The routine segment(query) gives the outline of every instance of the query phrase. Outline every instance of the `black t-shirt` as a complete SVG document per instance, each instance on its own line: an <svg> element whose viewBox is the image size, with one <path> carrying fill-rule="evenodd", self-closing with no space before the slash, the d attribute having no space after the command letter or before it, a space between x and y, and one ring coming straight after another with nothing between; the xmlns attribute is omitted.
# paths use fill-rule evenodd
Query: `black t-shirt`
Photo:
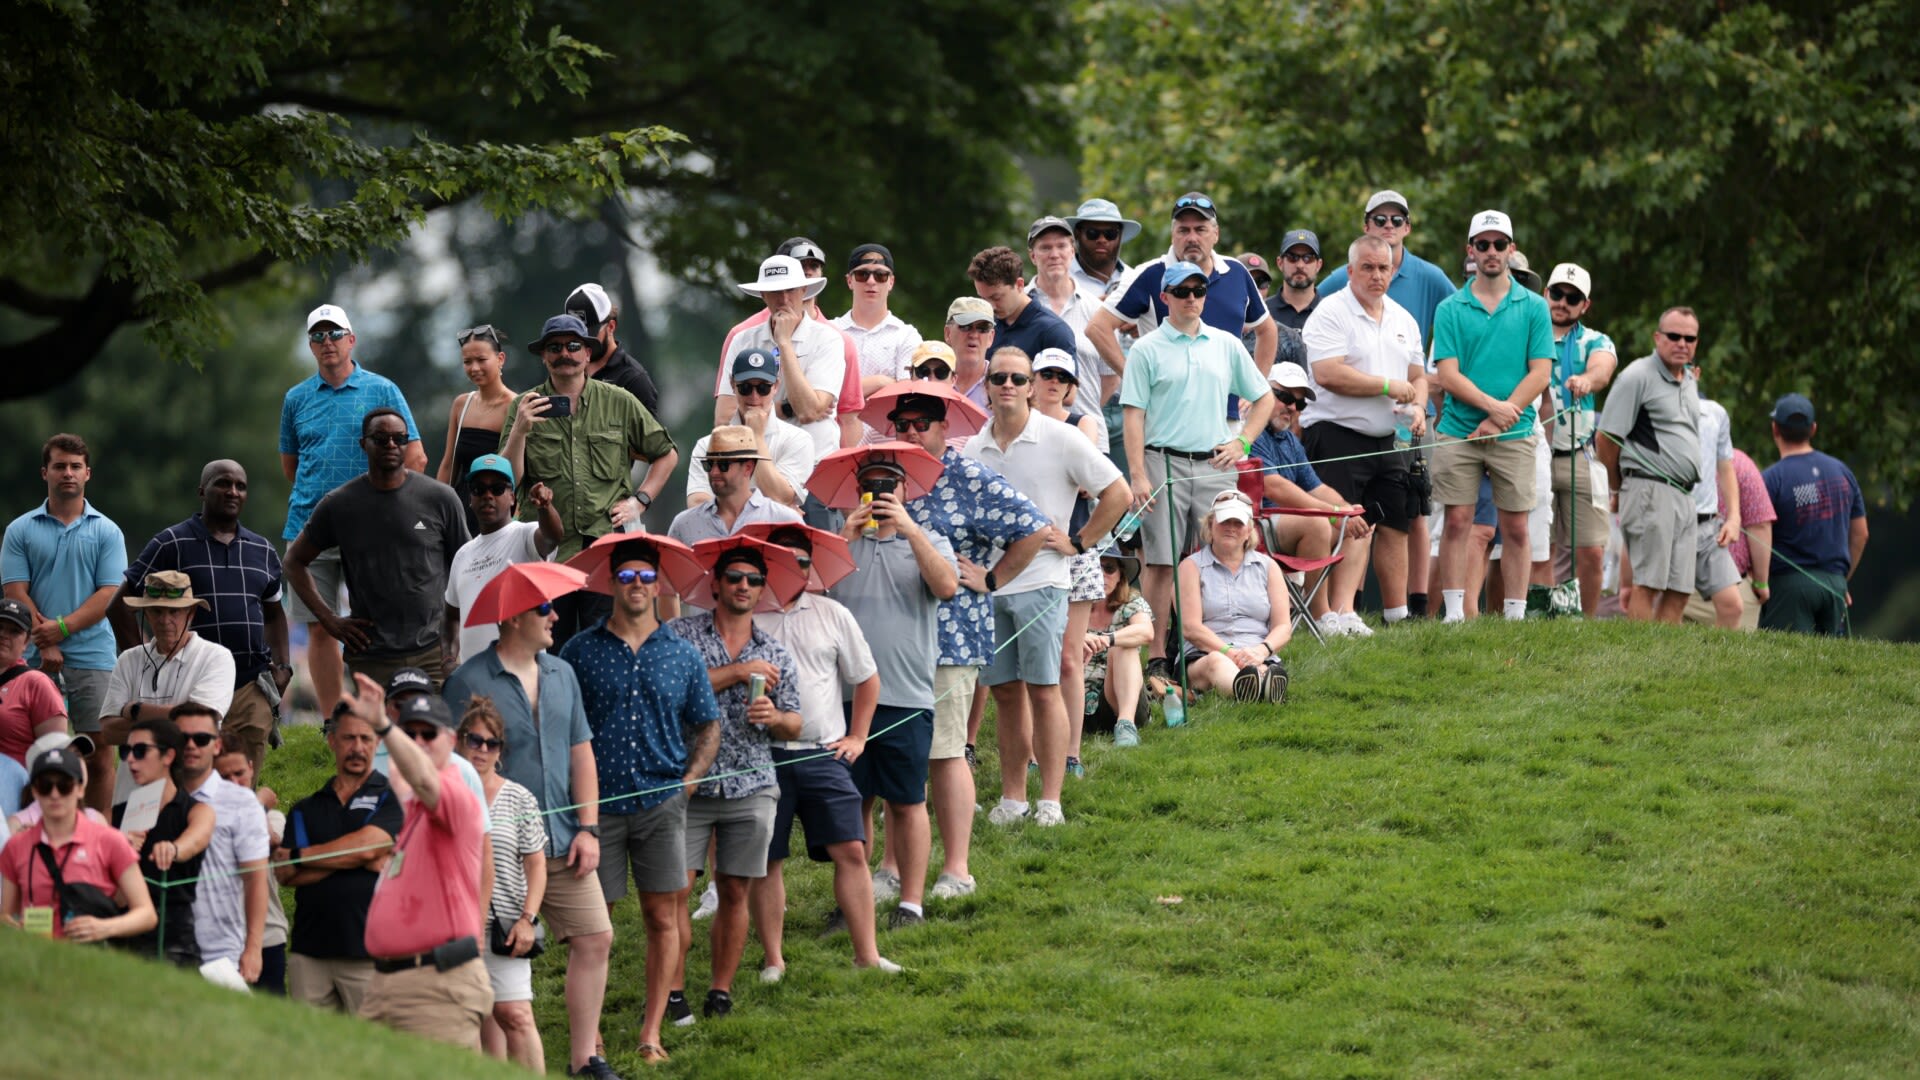
<svg viewBox="0 0 1920 1080"><path fill-rule="evenodd" d="M622 346L616 345L616 349L605 365L592 377L624 388L637 399L651 413L658 417L658 392L647 370Z"/></svg>
<svg viewBox="0 0 1920 1080"><path fill-rule="evenodd" d="M457 550L469 539L464 510L452 488L422 474L408 471L401 486L391 491L378 491L364 473L335 489L322 499L305 525L306 535L319 550L338 547L350 596L351 616L372 621L367 657L390 657L415 653L439 644L448 569Z"/></svg>
<svg viewBox="0 0 1920 1080"><path fill-rule="evenodd" d="M1321 295L1316 291L1314 298L1305 310L1297 310L1287 303L1279 291L1268 297L1266 305L1270 314L1275 321L1298 332L1303 330L1307 319L1322 299Z"/></svg>
<svg viewBox="0 0 1920 1080"><path fill-rule="evenodd" d="M164 874L153 860L153 849L162 841L178 841L187 829L192 808L197 805L191 794L177 788L174 799L161 807L156 822L148 831L139 856L140 871L146 880L156 912L165 911L166 942L170 952L185 950L197 954L192 906L197 894L197 880L205 852L190 859L176 859ZM128 943L130 948L152 956L155 931L149 931ZM118 828L124 819L127 803L113 806L112 822ZM164 886L154 883L168 881Z"/></svg>
<svg viewBox="0 0 1920 1080"><path fill-rule="evenodd" d="M295 888L296 905L289 940L289 951L316 958L367 958L364 943L367 915L380 875L369 869L336 870L322 880ZM374 771L344 805L338 800L331 781L292 809L283 841L287 846L303 848L329 842L371 825L394 837L402 826L404 813L385 776Z"/></svg>

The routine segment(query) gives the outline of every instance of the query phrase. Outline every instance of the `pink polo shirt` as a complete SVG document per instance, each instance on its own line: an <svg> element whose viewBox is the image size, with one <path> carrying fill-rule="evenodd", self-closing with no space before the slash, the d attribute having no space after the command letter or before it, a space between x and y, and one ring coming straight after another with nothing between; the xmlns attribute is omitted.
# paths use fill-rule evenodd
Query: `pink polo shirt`
<svg viewBox="0 0 1920 1080"><path fill-rule="evenodd" d="M450 941L479 933L481 914L480 887L483 831L480 800L468 789L451 760L440 772L440 798L432 811L409 793L403 797L405 815L392 858L378 883L368 913L364 944L374 958L394 958L422 954Z"/></svg>
<svg viewBox="0 0 1920 1080"><path fill-rule="evenodd" d="M13 677L0 690L0 753L10 757L24 766L29 765L24 756L35 739L34 729L52 718L66 716L66 706L52 679L41 671L27 670ZM3 808L10 813L14 808ZM24 659L18 665L25 667Z"/></svg>
<svg viewBox="0 0 1920 1080"><path fill-rule="evenodd" d="M120 875L130 866L136 865L139 857L121 832L82 814L69 841L53 847L54 860L66 884L89 884L111 895L117 895ZM0 852L0 875L21 890L24 907L54 907L54 937L64 938L64 915L55 899L55 887L51 874L34 848L44 841L42 828L36 824L11 837Z"/></svg>

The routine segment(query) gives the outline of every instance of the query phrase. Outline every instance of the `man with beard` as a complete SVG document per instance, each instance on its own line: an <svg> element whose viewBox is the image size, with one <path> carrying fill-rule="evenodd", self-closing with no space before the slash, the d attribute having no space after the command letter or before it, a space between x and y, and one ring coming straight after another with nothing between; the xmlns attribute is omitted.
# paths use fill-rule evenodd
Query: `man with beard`
<svg viewBox="0 0 1920 1080"><path fill-rule="evenodd" d="M1311 230L1297 229L1285 234L1276 264L1282 287L1266 299L1268 311L1280 326L1303 332L1307 320L1319 303L1322 295L1315 285L1315 280L1323 264L1319 239Z"/></svg>
<svg viewBox="0 0 1920 1080"><path fill-rule="evenodd" d="M1141 223L1124 217L1113 202L1099 197L1083 201L1073 215L1065 220L1073 232L1074 254L1071 273L1078 286L1094 301L1104 300L1122 280L1129 267L1120 257L1120 249L1124 243L1138 236L1141 231Z"/></svg>
<svg viewBox="0 0 1920 1080"><path fill-rule="evenodd" d="M1553 543L1562 549L1570 546L1584 617L1595 618L1601 597L1603 555L1610 533L1606 471L1594 459L1592 441L1596 418L1594 395L1609 384L1617 365L1617 352L1610 336L1581 323L1592 303L1589 272L1574 263L1556 265L1548 278L1547 299L1555 347L1552 380L1557 409L1572 409L1552 426L1550 484L1553 497Z"/></svg>
<svg viewBox="0 0 1920 1080"><path fill-rule="evenodd" d="M526 494L539 513L539 523L515 521L514 477L510 463L495 453L476 458L468 470L469 505L481 532L458 549L447 574L443 639L458 642L455 663L484 649L498 637L498 626L488 623L467 628L466 618L476 597L489 581L508 565L543 560L557 547L564 534L564 524L553 504L551 490L536 481Z"/></svg>

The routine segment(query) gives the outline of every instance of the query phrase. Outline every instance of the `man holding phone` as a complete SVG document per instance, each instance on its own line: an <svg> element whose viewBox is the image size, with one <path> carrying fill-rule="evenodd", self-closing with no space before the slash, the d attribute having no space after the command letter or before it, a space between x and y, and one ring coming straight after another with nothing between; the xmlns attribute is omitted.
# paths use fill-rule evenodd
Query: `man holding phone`
<svg viewBox="0 0 1920 1080"><path fill-rule="evenodd" d="M588 361L604 347L577 315L565 314L547 319L540 337L528 346L545 363L550 379L520 396L512 422L503 433L499 453L508 460L524 492L536 483L546 484L566 529L553 559L563 562L609 531L637 528L644 513L667 483L679 459L671 435L633 395L620 387L587 378ZM611 612L611 597L584 591L554 601L559 620L553 631L555 647ZM638 491L628 491L629 462L648 461L649 467ZM519 516L522 521L535 521L540 510L524 499Z"/></svg>

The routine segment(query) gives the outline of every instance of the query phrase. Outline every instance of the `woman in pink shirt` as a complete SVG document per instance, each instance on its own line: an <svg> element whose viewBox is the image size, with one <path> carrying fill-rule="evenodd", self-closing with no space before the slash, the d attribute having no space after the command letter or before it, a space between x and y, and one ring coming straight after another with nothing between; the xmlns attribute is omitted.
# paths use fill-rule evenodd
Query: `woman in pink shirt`
<svg viewBox="0 0 1920 1080"><path fill-rule="evenodd" d="M67 747L38 754L30 769L30 782L42 820L11 837L0 853L0 915L9 925L75 941L100 941L142 934L156 927L156 915L133 848L118 831L80 813L86 775L79 756ZM90 885L109 895L125 910L111 917L71 914L59 899L55 871L67 886Z"/></svg>

